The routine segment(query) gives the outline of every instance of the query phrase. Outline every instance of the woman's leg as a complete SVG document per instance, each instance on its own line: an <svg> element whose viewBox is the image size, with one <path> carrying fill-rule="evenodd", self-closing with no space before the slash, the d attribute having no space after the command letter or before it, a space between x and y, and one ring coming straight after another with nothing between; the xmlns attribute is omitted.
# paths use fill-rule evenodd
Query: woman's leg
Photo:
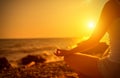
<svg viewBox="0 0 120 78"><path fill-rule="evenodd" d="M102 78L99 76L101 76L98 69L98 64L99 58L85 54L79 53L75 53L77 54L73 54L65 56L64 57L65 62L74 70L79 74L80 73L85 74L83 75L89 76L95 78Z"/></svg>

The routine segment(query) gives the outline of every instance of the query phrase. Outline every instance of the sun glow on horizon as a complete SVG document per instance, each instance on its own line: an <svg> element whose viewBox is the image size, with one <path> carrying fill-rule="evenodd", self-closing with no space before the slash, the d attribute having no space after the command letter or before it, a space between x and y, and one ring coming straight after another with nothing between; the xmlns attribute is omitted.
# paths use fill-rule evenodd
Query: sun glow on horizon
<svg viewBox="0 0 120 78"><path fill-rule="evenodd" d="M106 1L107 0L50 0L52 1L46 0L30 0L26 2L26 0L14 0L10 2L5 0L4 0L0 2L1 4L1 11L0 13L2 17L0 19L1 19L0 22L2 22L2 24L0 24L0 38L57 38L76 37L81 37L85 35L85 36L91 34L92 32L95 28L96 23L98 20L103 7Z"/></svg>
<svg viewBox="0 0 120 78"><path fill-rule="evenodd" d="M88 28L91 30L93 30L95 27L95 22L93 21L89 21L87 24Z"/></svg>
<svg viewBox="0 0 120 78"><path fill-rule="evenodd" d="M84 23L85 27L83 29L86 37L89 38L91 35L96 25L96 21L94 20L84 20Z"/></svg>

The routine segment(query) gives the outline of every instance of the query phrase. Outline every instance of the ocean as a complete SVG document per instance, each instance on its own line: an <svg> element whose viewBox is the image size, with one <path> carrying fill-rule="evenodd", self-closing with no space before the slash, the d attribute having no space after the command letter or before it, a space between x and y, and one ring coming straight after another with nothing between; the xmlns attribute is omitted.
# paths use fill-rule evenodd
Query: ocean
<svg viewBox="0 0 120 78"><path fill-rule="evenodd" d="M5 57L9 60L17 60L21 58L27 56L25 55L34 54L38 54L42 52L55 52L55 51L57 48L62 49L71 49L72 47L73 46L79 42L80 42L80 39L78 38L37 38L35 39L0 39L0 57Z"/></svg>

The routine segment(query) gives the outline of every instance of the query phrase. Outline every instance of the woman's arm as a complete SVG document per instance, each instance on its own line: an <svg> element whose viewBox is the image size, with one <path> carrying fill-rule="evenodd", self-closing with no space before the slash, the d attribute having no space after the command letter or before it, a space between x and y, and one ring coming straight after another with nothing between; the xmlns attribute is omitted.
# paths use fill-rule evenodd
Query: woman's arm
<svg viewBox="0 0 120 78"><path fill-rule="evenodd" d="M107 31L110 26L111 23L115 18L114 10L111 9L114 9L112 5L111 7L111 4L108 2L104 7L100 16L100 18L96 26L96 27L93 32L90 38L87 40L78 44L77 47L76 47L71 50L60 50L58 49L56 53L57 53L58 56L61 56L64 55L62 56L77 52L83 52L90 49L94 47L98 44L100 40L104 35Z"/></svg>
<svg viewBox="0 0 120 78"><path fill-rule="evenodd" d="M107 31L108 27L109 29L110 23L110 18L111 20L110 15L111 15L110 12L111 11L109 5L109 3L107 3L104 7L101 14L100 18L96 26L96 27L93 32L90 38L87 40L83 42L78 44L76 48L72 48L74 49L70 50L71 54L73 52L74 53L75 52L79 52L77 51L82 52L88 50L94 47L98 44L100 40L104 35Z"/></svg>
<svg viewBox="0 0 120 78"><path fill-rule="evenodd" d="M75 48L70 51L72 52L76 52L80 51L80 52L90 49L94 47L98 44L100 40L108 30L111 25L112 22L117 18L119 13L118 12L119 9L117 9L118 5L117 7L116 4L112 2L108 2L108 4L107 2L103 9L99 20L94 31L93 32L91 36L88 40L78 44L78 47Z"/></svg>

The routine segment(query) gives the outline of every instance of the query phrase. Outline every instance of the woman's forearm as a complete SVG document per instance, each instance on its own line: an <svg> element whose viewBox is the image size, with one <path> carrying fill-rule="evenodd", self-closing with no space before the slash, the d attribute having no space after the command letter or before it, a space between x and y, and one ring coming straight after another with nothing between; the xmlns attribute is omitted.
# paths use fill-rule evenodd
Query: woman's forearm
<svg viewBox="0 0 120 78"><path fill-rule="evenodd" d="M88 40L86 41L85 41L77 45L77 47L76 47L69 51L71 51L71 53L79 52L83 52L92 48L93 48L98 45L99 42Z"/></svg>

